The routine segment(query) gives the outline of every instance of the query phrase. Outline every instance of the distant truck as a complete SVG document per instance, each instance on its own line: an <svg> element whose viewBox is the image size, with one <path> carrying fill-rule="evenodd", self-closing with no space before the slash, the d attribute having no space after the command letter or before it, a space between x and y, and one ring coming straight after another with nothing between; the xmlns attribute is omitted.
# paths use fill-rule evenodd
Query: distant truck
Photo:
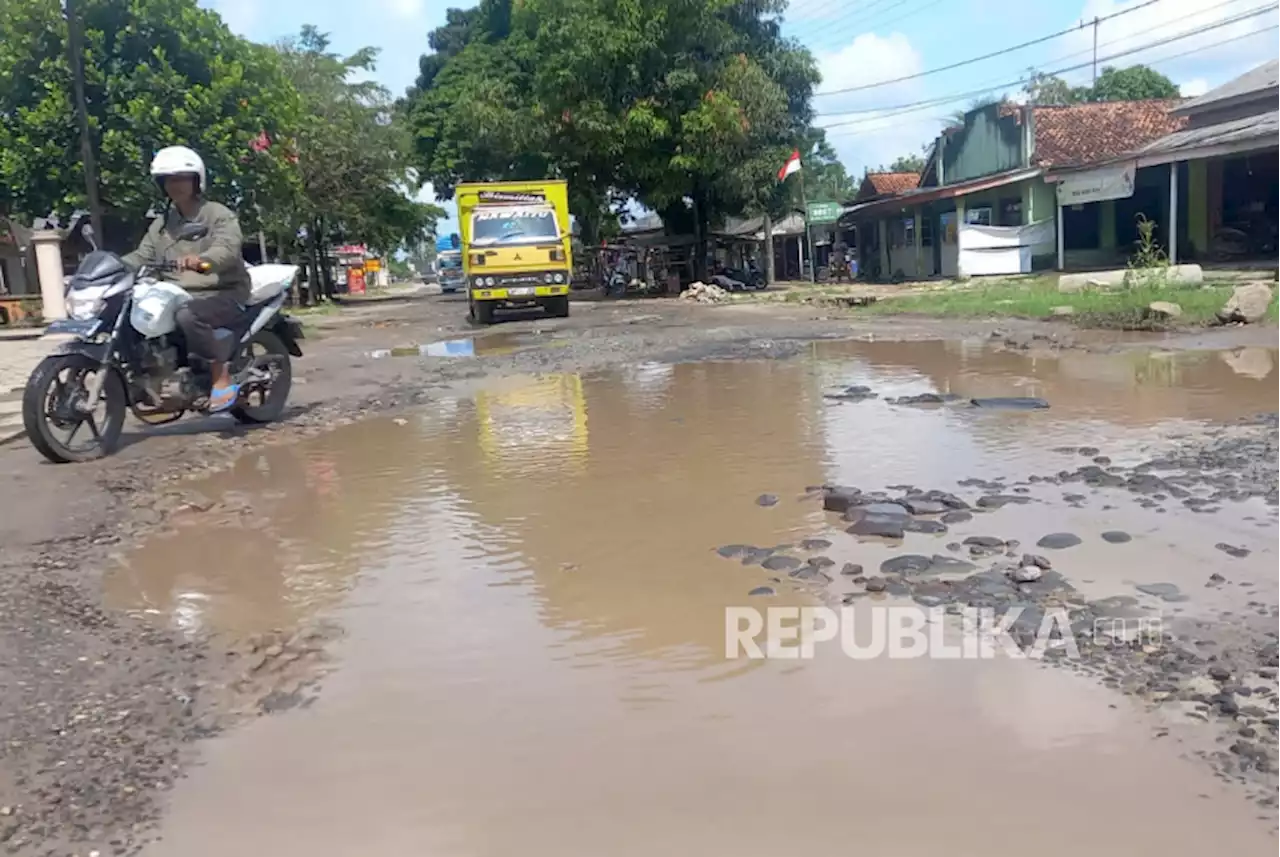
<svg viewBox="0 0 1280 857"><path fill-rule="evenodd" d="M492 324L497 309L541 306L553 317L569 317L569 294L572 266L570 229L566 182L556 180L520 182L466 183L456 186L464 271L469 300L470 318L478 324Z"/></svg>
<svg viewBox="0 0 1280 857"><path fill-rule="evenodd" d="M455 234L437 237L435 268L437 279L443 293L453 293L465 288L466 282L463 266L460 235Z"/></svg>

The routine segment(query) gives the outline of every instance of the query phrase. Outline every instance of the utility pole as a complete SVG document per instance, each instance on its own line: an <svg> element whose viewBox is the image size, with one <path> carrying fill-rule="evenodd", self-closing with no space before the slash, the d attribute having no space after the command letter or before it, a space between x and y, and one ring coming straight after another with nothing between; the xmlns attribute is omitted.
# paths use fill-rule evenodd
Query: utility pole
<svg viewBox="0 0 1280 857"><path fill-rule="evenodd" d="M84 80L83 53L83 38L76 0L65 0L65 12L68 30L68 54L73 82L74 105L80 127L81 153L90 218L96 242L101 246L104 239L101 206L98 193L97 172L90 131Z"/></svg>
<svg viewBox="0 0 1280 857"><path fill-rule="evenodd" d="M1099 18L1095 16L1093 23L1093 41L1092 64L1092 83L1096 85L1097 75L1097 54L1098 40Z"/></svg>

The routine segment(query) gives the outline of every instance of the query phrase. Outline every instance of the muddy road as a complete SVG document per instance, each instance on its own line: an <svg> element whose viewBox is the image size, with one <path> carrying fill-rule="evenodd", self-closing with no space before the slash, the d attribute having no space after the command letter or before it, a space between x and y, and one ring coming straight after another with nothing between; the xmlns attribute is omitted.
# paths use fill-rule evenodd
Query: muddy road
<svg viewBox="0 0 1280 857"><path fill-rule="evenodd" d="M1276 846L1276 338L1274 328L1135 338L1050 326L849 318L802 308L685 306L671 301L576 305L570 320L519 319L479 333L464 324L462 302L440 297L315 318L286 423L247 432L219 418L135 432L114 459L76 467L47 467L23 444L0 447L4 517L0 522L0 845L13 854L354 855L410 850L433 855L739 853L863 845L880 854L980 853L993 828L1033 837L1044 855L1102 851L1272 853ZM1047 612L1066 610L1083 654L1027 660L850 659L834 645L807 661L726 659L726 607L847 606L862 618L888 605L1023 607L1030 618L1013 633L1029 635ZM1097 627L1143 627L1143 639L1102 644ZM1045 401L1049 408L972 407L989 396Z"/></svg>

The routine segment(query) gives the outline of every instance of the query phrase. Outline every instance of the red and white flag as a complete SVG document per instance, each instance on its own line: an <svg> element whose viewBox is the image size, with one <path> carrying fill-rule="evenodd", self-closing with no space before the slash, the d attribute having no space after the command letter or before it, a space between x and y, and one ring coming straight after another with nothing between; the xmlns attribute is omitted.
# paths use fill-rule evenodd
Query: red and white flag
<svg viewBox="0 0 1280 857"><path fill-rule="evenodd" d="M799 150L794 150L791 156L778 172L778 178L780 181L784 180L792 174L801 170L801 162Z"/></svg>

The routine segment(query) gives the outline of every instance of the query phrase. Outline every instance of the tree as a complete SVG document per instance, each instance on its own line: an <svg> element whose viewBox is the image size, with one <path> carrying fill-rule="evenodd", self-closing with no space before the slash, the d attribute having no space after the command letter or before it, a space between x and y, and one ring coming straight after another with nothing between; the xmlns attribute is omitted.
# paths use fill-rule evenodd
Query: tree
<svg viewBox="0 0 1280 857"><path fill-rule="evenodd" d="M282 235L305 234L316 282L329 279L319 270L325 256L320 250L331 241L362 242L380 254L426 240L444 210L408 198L405 190L415 180L409 164L409 136L394 111L389 91L373 82L352 80L355 73L373 71L377 50L367 47L345 58L329 51L329 38L308 24L296 37L277 46L282 65L301 102L295 142L299 186L296 200L278 226Z"/></svg>
<svg viewBox="0 0 1280 857"><path fill-rule="evenodd" d="M1034 106L1063 106L1073 104L1082 100L1084 90L1071 86L1060 77L1030 69L1027 80L1022 87L1027 103Z"/></svg>
<svg viewBox="0 0 1280 857"><path fill-rule="evenodd" d="M1022 88L1027 97L1027 103L1036 106L1063 106L1087 102L1129 101L1176 98L1180 95L1178 87L1164 75L1144 65L1135 65L1122 69L1104 67L1095 82L1089 86L1072 87L1060 77L1031 69Z"/></svg>
<svg viewBox="0 0 1280 857"><path fill-rule="evenodd" d="M1178 98L1180 94L1179 88L1166 76L1144 65L1135 65L1122 69L1104 67L1092 87L1088 90L1084 100L1095 102L1120 101L1129 101Z"/></svg>
<svg viewBox="0 0 1280 857"><path fill-rule="evenodd" d="M257 227L250 190L278 193L288 182L288 153L280 147L256 150L250 145L264 133L270 137L287 136L298 104L273 52L234 36L215 13L199 8L194 0L83 0L79 5L84 27L86 93L92 141L98 156L102 200L113 220L126 224L131 234L111 243L132 242L145 226L144 213L160 199L147 171L151 155L162 146L180 144L195 148L207 162L211 195L239 208L249 230ZM85 204L66 44L67 34L59 3L42 0L5 0L0 6L0 212L28 219L55 214L65 216Z"/></svg>
<svg viewBox="0 0 1280 857"><path fill-rule="evenodd" d="M568 183L572 208L588 244L614 215L618 202L631 196L661 214L671 228L686 228L704 237L711 222L752 209L765 210L782 200L775 174L793 148L805 147L812 116L809 101L818 76L810 53L782 38L775 17L782 7L780 0L746 0L734 4L669 0L524 0L483 0L475 10L454 15L429 38L433 53L421 59L419 80L400 105L414 130L416 159L424 177L446 198L459 180L564 178Z"/></svg>

